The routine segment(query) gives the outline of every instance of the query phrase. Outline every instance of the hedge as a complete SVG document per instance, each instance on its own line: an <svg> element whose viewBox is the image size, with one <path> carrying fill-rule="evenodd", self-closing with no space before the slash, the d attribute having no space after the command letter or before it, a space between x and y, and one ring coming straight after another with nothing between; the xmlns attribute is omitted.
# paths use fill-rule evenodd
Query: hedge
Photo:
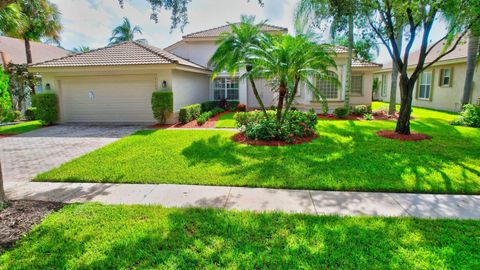
<svg viewBox="0 0 480 270"><path fill-rule="evenodd" d="M41 120L45 125L49 125L58 121L59 119L59 113L58 96L54 93L41 93L33 95L33 102L36 106L36 111L35 116L37 120Z"/></svg>
<svg viewBox="0 0 480 270"><path fill-rule="evenodd" d="M192 104L194 105L186 106L181 108L179 114L179 121L184 124L196 119L201 113L201 104Z"/></svg>
<svg viewBox="0 0 480 270"><path fill-rule="evenodd" d="M158 92L152 92L151 103L154 118L163 124L166 123L169 114L173 113L173 92L171 91L160 91Z"/></svg>
<svg viewBox="0 0 480 270"><path fill-rule="evenodd" d="M231 111L236 111L238 104L239 106L239 101L233 100L224 100L220 101L210 101L204 102L201 104L201 108L202 112L207 112L213 110L213 109L218 107L219 108L227 109Z"/></svg>

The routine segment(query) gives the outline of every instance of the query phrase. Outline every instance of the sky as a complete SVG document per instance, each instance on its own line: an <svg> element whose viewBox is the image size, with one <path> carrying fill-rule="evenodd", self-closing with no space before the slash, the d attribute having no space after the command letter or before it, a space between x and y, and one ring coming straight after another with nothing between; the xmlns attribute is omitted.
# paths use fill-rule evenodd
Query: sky
<svg viewBox="0 0 480 270"><path fill-rule="evenodd" d="M139 25L143 31L143 35L137 37L147 39L149 44L162 48L181 40L182 35L223 25L227 22L238 22L241 15L254 15L258 21L267 19L270 24L289 28L289 32L293 34L293 12L298 0L264 0L265 6L261 7L256 0L192 0L188 7L189 24L184 29L183 34L178 28L170 32L170 12L162 10L159 16L158 24L150 19L151 9L149 3L144 0L126 0L123 10L117 0L50 0L57 4L62 14L63 31L61 37L61 45L68 50L80 46L88 46L93 49L106 46L111 35L112 29L121 24L123 17L127 17L133 25ZM381 50L376 60L379 64L391 61L383 45L381 45ZM444 28L443 24L438 24L432 32L432 40L438 39ZM418 41L414 49L419 47Z"/></svg>

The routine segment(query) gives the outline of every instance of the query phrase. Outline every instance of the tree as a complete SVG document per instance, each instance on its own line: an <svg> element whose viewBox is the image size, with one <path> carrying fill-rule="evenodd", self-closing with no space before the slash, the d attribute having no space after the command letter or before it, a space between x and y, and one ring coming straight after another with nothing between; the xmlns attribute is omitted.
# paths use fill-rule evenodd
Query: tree
<svg viewBox="0 0 480 270"><path fill-rule="evenodd" d="M261 22L255 25L255 17L242 16L239 26L230 22L231 32L222 33L217 43L218 45L217 49L210 59L209 64L214 67L212 78L213 80L220 73L226 71L233 77L241 68L246 70L245 76L251 85L252 86L252 90L260 106L266 117L268 116L263 102L258 92L255 82L255 78L252 72L253 68L253 60L249 58L252 47L256 46L258 47L262 45L267 37L265 35L261 30L265 22Z"/></svg>
<svg viewBox="0 0 480 270"><path fill-rule="evenodd" d="M372 29L385 46L393 62L397 66L400 76L400 92L401 106L395 131L400 134L410 135L410 120L414 88L418 79L423 72L448 54L455 50L457 46L474 23L478 23L479 13L471 15L472 10L479 10L480 0L411 0L407 1L399 0L362 0L362 11ZM430 33L433 26L439 17L449 17L447 33L436 42L430 44ZM418 62L413 68L412 72L408 71L409 65L408 58L416 37L421 34L421 45ZM426 58L436 46L440 44L445 41L444 50L430 62L426 64ZM406 44L403 54L397 41L398 33L406 30Z"/></svg>
<svg viewBox="0 0 480 270"><path fill-rule="evenodd" d="M391 86L390 93L389 114L391 115L395 114L396 110L396 96L398 81L398 69L397 65L392 65ZM399 47L399 50L401 50L403 38L403 32L401 29L399 32L398 30L396 41Z"/></svg>
<svg viewBox="0 0 480 270"><path fill-rule="evenodd" d="M142 30L140 26L136 25L132 27L132 26L128 18L124 17L123 19L123 23L112 30L112 36L109 40L109 45L117 44L126 41L132 41L134 40L138 42L144 43L148 43L146 39L139 39L135 40L135 36L137 34L143 35L142 34Z"/></svg>
<svg viewBox="0 0 480 270"><path fill-rule="evenodd" d="M467 67L463 93L462 100L462 105L469 104L473 88L473 80L475 69L477 63L477 59L479 52L479 43L480 37L478 32L472 31L469 35L468 40L467 63Z"/></svg>
<svg viewBox="0 0 480 270"><path fill-rule="evenodd" d="M9 76L3 72L3 70L0 66L0 122L6 114L11 110L12 104L10 94L8 89L9 87Z"/></svg>
<svg viewBox="0 0 480 270"><path fill-rule="evenodd" d="M280 128L291 107L301 85L304 85L317 97L321 95L311 81L312 78L335 80L328 75L328 69L336 66L335 62L331 55L331 48L326 45L320 45L313 42L306 35L299 35L295 37L288 35L282 35L280 36L274 36L266 40L267 43L262 46L253 49L251 58L255 60L252 73L260 77L266 78L274 87L272 90L278 93L278 102L276 112L276 116L277 128Z"/></svg>
<svg viewBox="0 0 480 270"><path fill-rule="evenodd" d="M72 49L73 54L74 53L82 53L87 52L91 50L91 48L87 46L79 46Z"/></svg>
<svg viewBox="0 0 480 270"><path fill-rule="evenodd" d="M352 78L352 65L355 42L354 34L355 28L360 29L364 29L365 21L359 13L359 0L300 0L300 1L295 11L295 16L296 20L304 20L311 21L312 25L321 28L326 20L330 25L330 29L333 39L337 34L337 32L344 33L347 42L348 54L346 66L346 76L344 104L345 108L350 108L351 76Z"/></svg>
<svg viewBox="0 0 480 270"><path fill-rule="evenodd" d="M379 52L379 47L376 38L360 37L355 37L354 40L353 50L355 51L356 58L365 61L369 62L373 62L375 58ZM333 40L334 44L346 47L348 47L348 37L344 36L340 36Z"/></svg>
<svg viewBox="0 0 480 270"><path fill-rule="evenodd" d="M2 10L9 5L15 2L17 0L0 0L0 11Z"/></svg>

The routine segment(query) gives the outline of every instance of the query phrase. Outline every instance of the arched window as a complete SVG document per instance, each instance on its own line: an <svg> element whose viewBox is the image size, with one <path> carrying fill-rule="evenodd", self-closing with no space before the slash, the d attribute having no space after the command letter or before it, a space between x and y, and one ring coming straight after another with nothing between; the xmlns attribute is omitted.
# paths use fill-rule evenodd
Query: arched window
<svg viewBox="0 0 480 270"><path fill-rule="evenodd" d="M316 86L319 91L321 95L328 99L339 99L339 95L338 86L333 80L327 80L317 79L316 82ZM328 74L330 77L338 79L338 75L334 72L332 71L328 71Z"/></svg>

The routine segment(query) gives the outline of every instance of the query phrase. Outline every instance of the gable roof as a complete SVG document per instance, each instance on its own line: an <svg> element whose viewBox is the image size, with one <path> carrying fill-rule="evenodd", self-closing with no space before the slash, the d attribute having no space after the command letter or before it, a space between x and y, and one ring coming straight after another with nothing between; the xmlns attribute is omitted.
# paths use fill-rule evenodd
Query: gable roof
<svg viewBox="0 0 480 270"><path fill-rule="evenodd" d="M31 67L67 67L102 66L133 65L173 64L177 64L204 70L208 70L207 68L191 62L159 48L133 41L128 41L97 49L87 52L71 55L64 57L35 64Z"/></svg>
<svg viewBox="0 0 480 270"><path fill-rule="evenodd" d="M226 24L228 25L225 25L209 29L197 32L191 33L182 37L185 39L186 38L212 38L219 37L222 33L227 32L231 32L231 28L230 24ZM261 29L261 31L266 32L287 32L288 28L281 27L268 24L264 24ZM237 26L241 25L239 24L241 23L233 23Z"/></svg>
<svg viewBox="0 0 480 270"><path fill-rule="evenodd" d="M376 63L372 62L364 61L360 59L355 58L352 62L352 67L357 68L380 68L384 65Z"/></svg>
<svg viewBox="0 0 480 270"><path fill-rule="evenodd" d="M1 55L0 60L1 64L5 65L10 62L14 64L24 64L27 62L26 59L25 47L24 40L8 37L0 36L0 51ZM33 63L41 62L52 59L57 58L63 57L69 54L68 51L58 47L37 42L30 41Z"/></svg>
<svg viewBox="0 0 480 270"><path fill-rule="evenodd" d="M466 61L468 50L468 43L463 38L457 46L455 50L445 56L436 63L441 63L445 61L458 60L462 59ZM439 56L443 51L444 45L445 47L445 42L440 42L442 43L437 44L427 56L426 58L425 65L431 62ZM409 60L409 66L417 66L420 54L420 50L414 52L410 53L408 60ZM390 61L384 65L384 69L392 69L392 62Z"/></svg>

